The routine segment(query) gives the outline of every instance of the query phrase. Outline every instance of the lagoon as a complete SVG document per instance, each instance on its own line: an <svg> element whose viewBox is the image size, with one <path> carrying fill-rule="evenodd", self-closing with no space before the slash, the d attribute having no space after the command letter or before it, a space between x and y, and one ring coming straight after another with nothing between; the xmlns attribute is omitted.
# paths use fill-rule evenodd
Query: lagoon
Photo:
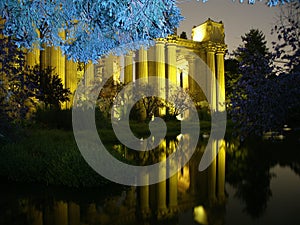
<svg viewBox="0 0 300 225"><path fill-rule="evenodd" d="M214 164L201 173L197 168L205 147L206 141L202 140L198 143L196 151L189 162L175 175L163 182L143 187L133 187L114 184L107 184L100 188L76 189L29 184L11 183L5 182L2 186L0 201L0 224L10 225L15 224L50 225L70 225L81 224L90 225L103 224L154 225L158 224L165 225L207 224L212 225L226 224L231 225L240 225L266 224L271 225L300 224L300 153L297 147L300 143L296 134L280 141L276 140L270 141L258 139L241 142L236 139L224 140L226 148L226 164L222 163L222 158L217 158ZM162 146L175 146L178 142L169 138ZM126 151L125 147L119 146L119 151ZM221 182L225 174L225 184ZM127 157L130 155L127 150Z"/></svg>

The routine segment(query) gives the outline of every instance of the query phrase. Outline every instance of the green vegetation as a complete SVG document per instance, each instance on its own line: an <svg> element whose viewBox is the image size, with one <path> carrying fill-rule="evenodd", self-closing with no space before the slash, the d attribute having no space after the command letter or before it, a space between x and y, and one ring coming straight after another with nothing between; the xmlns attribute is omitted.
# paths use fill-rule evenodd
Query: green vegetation
<svg viewBox="0 0 300 225"><path fill-rule="evenodd" d="M4 179L12 181L27 183L38 183L57 186L80 187L95 187L104 185L110 183L90 168L81 155L78 149L72 132L71 115L71 110L65 110L57 111L54 110L50 111L39 111L36 115L36 123L23 129L24 130L18 132L19 137L14 142L10 141L3 142L0 148L0 176ZM96 114L96 122L100 138L106 146L116 158L121 157L120 153L113 147L120 143L115 135L111 125L107 120L101 119L101 115ZM146 138L150 134L147 122L130 121L130 126L133 133L139 138L143 137ZM167 135L168 138L176 137L180 132L181 127L179 121L168 121L167 126L168 130ZM210 121L200 121L201 134L204 132L209 133L210 127Z"/></svg>
<svg viewBox="0 0 300 225"><path fill-rule="evenodd" d="M30 129L28 134L16 143L10 143L5 145L0 148L0 176L9 180L20 182L41 183L51 185L77 187L83 187L100 186L109 182L103 178L91 169L84 160L77 148L72 131L37 129Z"/></svg>

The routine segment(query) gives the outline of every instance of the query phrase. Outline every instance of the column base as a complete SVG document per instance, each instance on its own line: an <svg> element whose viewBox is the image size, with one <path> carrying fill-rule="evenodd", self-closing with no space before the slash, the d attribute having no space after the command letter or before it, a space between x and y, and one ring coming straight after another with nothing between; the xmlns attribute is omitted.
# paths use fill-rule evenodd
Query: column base
<svg viewBox="0 0 300 225"><path fill-rule="evenodd" d="M218 202L218 198L217 200L216 196L211 196L210 198L209 196L208 202L210 206L213 206L217 204Z"/></svg>
<svg viewBox="0 0 300 225"><path fill-rule="evenodd" d="M151 212L150 208L146 208L142 209L140 213L141 213L141 217L144 219L147 219L151 217Z"/></svg>
<svg viewBox="0 0 300 225"><path fill-rule="evenodd" d="M221 194L218 196L218 200L221 204L222 203L226 202L227 198L226 198L225 194Z"/></svg>
<svg viewBox="0 0 300 225"><path fill-rule="evenodd" d="M177 205L172 205L174 206L170 205L169 208L169 213L172 214L176 214L178 211L179 210Z"/></svg>
<svg viewBox="0 0 300 225"><path fill-rule="evenodd" d="M167 218L169 214L169 210L165 207L163 208L161 208L157 210L157 219L160 219Z"/></svg>

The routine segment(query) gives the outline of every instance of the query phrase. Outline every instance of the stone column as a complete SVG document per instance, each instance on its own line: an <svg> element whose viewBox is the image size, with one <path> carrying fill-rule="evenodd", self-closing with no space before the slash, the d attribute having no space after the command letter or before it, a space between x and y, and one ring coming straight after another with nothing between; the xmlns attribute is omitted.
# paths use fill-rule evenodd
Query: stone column
<svg viewBox="0 0 300 225"><path fill-rule="evenodd" d="M96 204L94 203L92 203L88 205L86 214L88 221L88 223L93 224L97 223L96 222L97 211Z"/></svg>
<svg viewBox="0 0 300 225"><path fill-rule="evenodd" d="M69 225L80 225L80 206L77 204L73 202L70 202L68 205L68 211Z"/></svg>
<svg viewBox="0 0 300 225"><path fill-rule="evenodd" d="M177 173L170 177L169 182L169 206L171 210L176 211L178 206L178 175Z"/></svg>
<svg viewBox="0 0 300 225"><path fill-rule="evenodd" d="M40 51L40 63L41 69L44 69L50 66L51 66L51 60L50 62L51 56L51 47L49 47L43 46L43 50Z"/></svg>
<svg viewBox="0 0 300 225"><path fill-rule="evenodd" d="M150 211L149 200L149 185L145 185L140 187L140 209L142 213L143 216L146 217L148 216ZM144 182L149 183L149 174L143 174L142 173L141 178Z"/></svg>
<svg viewBox="0 0 300 225"><path fill-rule="evenodd" d="M192 161L190 161L189 164L189 169L190 181L190 185L189 190L191 194L191 195L195 195L198 192L197 187L197 182L198 166L193 164L197 164Z"/></svg>
<svg viewBox="0 0 300 225"><path fill-rule="evenodd" d="M124 60L124 68L125 66L124 71L125 71L124 74L124 83L125 85L133 81L133 54L134 53L130 52L126 54Z"/></svg>
<svg viewBox="0 0 300 225"><path fill-rule="evenodd" d="M124 84L126 85L132 82L133 82L133 78L134 74L133 71L134 67L133 62L133 52L131 51L124 56ZM126 90L128 91L124 92L124 96L123 98L125 103L127 104L129 101L129 99L132 99L133 95L132 90ZM123 116L128 115L126 114L131 112L129 111L128 111L127 107L123 107Z"/></svg>
<svg viewBox="0 0 300 225"><path fill-rule="evenodd" d="M188 58L189 68L189 72L188 81L189 89L192 94L195 94L196 89L196 85L194 80L195 76L195 58L193 56L189 56Z"/></svg>
<svg viewBox="0 0 300 225"><path fill-rule="evenodd" d="M204 93L207 93L207 85L208 81L207 80L208 76L207 71L207 57L205 49L201 49L200 52L200 57L201 59L199 63L200 68L199 69L199 78L201 86L202 89Z"/></svg>
<svg viewBox="0 0 300 225"><path fill-rule="evenodd" d="M61 48L51 47L51 53L50 62L51 66L54 70L53 72L59 76L59 78L61 78L64 89L66 87L65 76L65 57L62 53ZM65 31L62 31L58 34L60 35L62 39L65 39Z"/></svg>
<svg viewBox="0 0 300 225"><path fill-rule="evenodd" d="M56 201L58 202L54 203L54 224L59 225L68 225L68 204L66 202L60 201Z"/></svg>
<svg viewBox="0 0 300 225"><path fill-rule="evenodd" d="M158 176L160 180L163 180L157 184L157 201L158 217L163 216L167 208L166 207L166 165L164 164L163 163L159 169L159 173ZM161 151L161 153L159 157L159 161L162 162L166 160L166 140L163 140L159 146L159 148Z"/></svg>
<svg viewBox="0 0 300 225"><path fill-rule="evenodd" d="M28 210L27 214L29 214L32 219L32 220L31 224L34 225L43 225L43 215L42 211L41 211L37 209L33 206L28 206Z"/></svg>
<svg viewBox="0 0 300 225"><path fill-rule="evenodd" d="M137 54L136 71L136 79L147 79L148 77L148 63L147 50L143 47L142 47L138 50ZM139 108L139 119L142 121L146 120L147 116L147 113L144 105L141 100L137 103L137 107ZM139 84L142 86L138 86L140 90L141 91L143 92L145 87L144 84L146 83L142 82L143 83L139 82ZM136 84L138 84L137 81Z"/></svg>
<svg viewBox="0 0 300 225"><path fill-rule="evenodd" d="M111 55L106 56L105 61L104 73L106 78L113 77L114 73L113 66L113 60L114 60L113 58L114 56L110 54Z"/></svg>
<svg viewBox="0 0 300 225"><path fill-rule="evenodd" d="M200 172L199 175L198 179L199 181L199 185L200 183L199 187L200 199L207 199L208 195L208 171L207 169L205 170Z"/></svg>
<svg viewBox="0 0 300 225"><path fill-rule="evenodd" d="M175 41L171 40L169 40L167 44L167 55L168 73L168 78L171 83L175 86L177 86L177 75L176 58L176 50L177 46Z"/></svg>
<svg viewBox="0 0 300 225"><path fill-rule="evenodd" d="M93 83L95 75L95 68L93 63L91 62L89 62L89 63L85 65L85 86L88 87L92 85L93 85Z"/></svg>
<svg viewBox="0 0 300 225"><path fill-rule="evenodd" d="M37 45L33 46L33 47L32 51L28 51L26 55L26 62L27 66L31 67L35 67L33 66L40 64L40 51L39 46L35 46ZM37 32L39 36L39 31L37 31Z"/></svg>
<svg viewBox="0 0 300 225"><path fill-rule="evenodd" d="M167 45L167 74L168 82L166 85L166 98L171 100L174 99L174 95L177 95L177 75L176 56L176 42L173 40L168 40ZM168 107L166 110L170 110Z"/></svg>
<svg viewBox="0 0 300 225"><path fill-rule="evenodd" d="M175 173L174 175L169 178L169 208L172 210L177 210L178 202L178 173ZM178 167L177 163L178 163L176 159L174 159L170 161L170 167L175 171L176 171ZM176 151L175 141L170 141L169 145L169 149L173 151L170 152Z"/></svg>
<svg viewBox="0 0 300 225"><path fill-rule="evenodd" d="M57 203L55 201L53 207L52 205L50 206L51 205L46 206L43 210L43 225L51 225L55 224L54 217L54 207L55 209L54 205Z"/></svg>
<svg viewBox="0 0 300 225"><path fill-rule="evenodd" d="M216 85L215 60L215 47L211 46L208 46L206 50L207 50L207 64L210 71L208 71L208 97L211 102L211 109L214 111L216 111L216 94L217 96L216 89Z"/></svg>
<svg viewBox="0 0 300 225"><path fill-rule="evenodd" d="M66 82L66 88L70 88L69 89L71 93L70 100L71 101L67 102L67 108L71 108L71 107L73 103L73 98L75 91L77 87L77 63L72 60L67 60L66 58L66 64L65 62L66 68L65 66Z"/></svg>
<svg viewBox="0 0 300 225"><path fill-rule="evenodd" d="M120 83L120 77L121 73L120 68L120 57L118 56L113 56L112 69L113 67L113 84L116 85Z"/></svg>
<svg viewBox="0 0 300 225"><path fill-rule="evenodd" d="M148 49L147 53L148 51L148 76L156 76L156 66L155 59L156 61L155 52L155 48L156 48L155 46L152 46Z"/></svg>
<svg viewBox="0 0 300 225"><path fill-rule="evenodd" d="M218 146L219 150L218 155L218 186L217 190L218 198L220 201L224 201L225 199L225 172L226 154L226 144L225 140L218 140Z"/></svg>
<svg viewBox="0 0 300 225"><path fill-rule="evenodd" d="M217 110L221 112L225 111L226 107L225 102L225 81L224 62L224 57L225 49L223 48L219 48L217 51L216 55L217 65L217 80L218 88L217 86L218 91L217 96Z"/></svg>
<svg viewBox="0 0 300 225"><path fill-rule="evenodd" d="M138 57L137 68L136 79L143 78L147 78L148 76L148 67L147 50L143 47L141 47L138 52Z"/></svg>
<svg viewBox="0 0 300 225"><path fill-rule="evenodd" d="M158 39L156 43L156 75L158 78L158 85L157 90L158 96L164 99L166 98L165 85L165 46L164 39ZM166 111L165 112L165 108L160 108L159 111L159 115L165 115Z"/></svg>
<svg viewBox="0 0 300 225"><path fill-rule="evenodd" d="M128 209L132 209L134 208L136 204L136 200L135 196L136 192L136 187L130 187L130 189L128 189L126 193L126 197L124 203L128 208Z"/></svg>
<svg viewBox="0 0 300 225"><path fill-rule="evenodd" d="M210 203L215 203L216 201L216 167L217 167L215 155L216 155L217 141L213 141L211 144L211 151L212 155L214 158L213 162L212 162L208 168L208 199Z"/></svg>

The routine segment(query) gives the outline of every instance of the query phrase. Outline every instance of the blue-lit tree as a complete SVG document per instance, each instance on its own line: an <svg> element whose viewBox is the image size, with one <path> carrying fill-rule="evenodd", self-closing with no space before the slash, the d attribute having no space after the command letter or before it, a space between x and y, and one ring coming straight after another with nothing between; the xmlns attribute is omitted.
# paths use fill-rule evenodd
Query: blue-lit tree
<svg viewBox="0 0 300 225"><path fill-rule="evenodd" d="M274 60L281 63L278 69L282 72L286 72L290 73L300 71L300 2L294 2L282 8L280 14L277 19L279 19L271 32L277 35L278 41L273 43L273 48L275 52Z"/></svg>
<svg viewBox="0 0 300 225"><path fill-rule="evenodd" d="M116 53L123 53L129 50L136 49L143 45L148 45L152 43L153 39L166 36L172 33L182 19L180 11L176 5L176 0L101 0L57 0L53 1L31 0L2 0L0 3L1 16L6 20L4 31L6 35L13 36L18 46L29 48L35 45L42 47L51 45L61 47L64 53L75 60L86 62L89 60L96 60L100 57L111 52ZM286 2L290 2L292 0L267 0L267 5L272 6ZM254 4L256 0L248 0L248 4ZM66 37L61 35L62 30L66 30ZM238 0L243 4L243 0ZM202 0L203 3L208 0Z"/></svg>
<svg viewBox="0 0 300 225"><path fill-rule="evenodd" d="M273 42L275 53L271 54L267 51L264 35L258 31L252 30L242 38L244 44L239 47L235 53L236 57L240 62L239 67L239 71L242 75L233 90L233 96L231 97L232 107L231 115L236 124L241 135L245 137L252 134L262 135L265 131L281 131L285 123L291 126L299 126L300 122L299 118L300 112L300 92L299 85L300 81L299 60L299 18L300 2L295 2L290 5L281 13L279 22L274 28L277 34L278 42ZM271 65L273 59L275 64Z"/></svg>
<svg viewBox="0 0 300 225"><path fill-rule="evenodd" d="M138 48L141 44L150 45L154 38L164 37L172 33L174 28L178 26L181 19L180 12L176 5L174 0L163 1L159 0L154 0L148 1L142 0L138 1L132 0L75 0L40 1L24 0L21 1L15 0L0 1L0 9L2 13L2 17L6 19L5 28L5 35L15 36L17 45L29 48L35 44L39 46L50 45L59 46L71 58L85 62L91 59L96 60L102 55L107 54L112 51L115 53L121 53L129 49L133 49ZM61 36L62 30L66 30L66 38ZM39 30L40 34L36 31Z"/></svg>
<svg viewBox="0 0 300 225"><path fill-rule="evenodd" d="M273 32L277 35L278 41L273 43L273 48L275 51L274 57L274 61L278 64L277 69L278 78L276 79L280 81L280 89L284 90L281 96L282 98L282 103L287 112L287 117L286 121L289 125L300 126L300 91L299 87L300 79L300 14L300 2L296 1L282 8L276 24L274 27Z"/></svg>
<svg viewBox="0 0 300 225"><path fill-rule="evenodd" d="M231 99L232 107L232 118L236 124L241 136L245 137L252 134L256 134L260 135L264 132L268 131L271 129L277 129L282 124L281 117L283 114L278 103L279 96L277 94L275 82L270 78L272 74L273 68L271 64L271 55L267 48L264 34L260 30L252 29L242 37L243 44L235 51L235 55L239 62L239 72L241 76L237 83L233 91L233 95Z"/></svg>

